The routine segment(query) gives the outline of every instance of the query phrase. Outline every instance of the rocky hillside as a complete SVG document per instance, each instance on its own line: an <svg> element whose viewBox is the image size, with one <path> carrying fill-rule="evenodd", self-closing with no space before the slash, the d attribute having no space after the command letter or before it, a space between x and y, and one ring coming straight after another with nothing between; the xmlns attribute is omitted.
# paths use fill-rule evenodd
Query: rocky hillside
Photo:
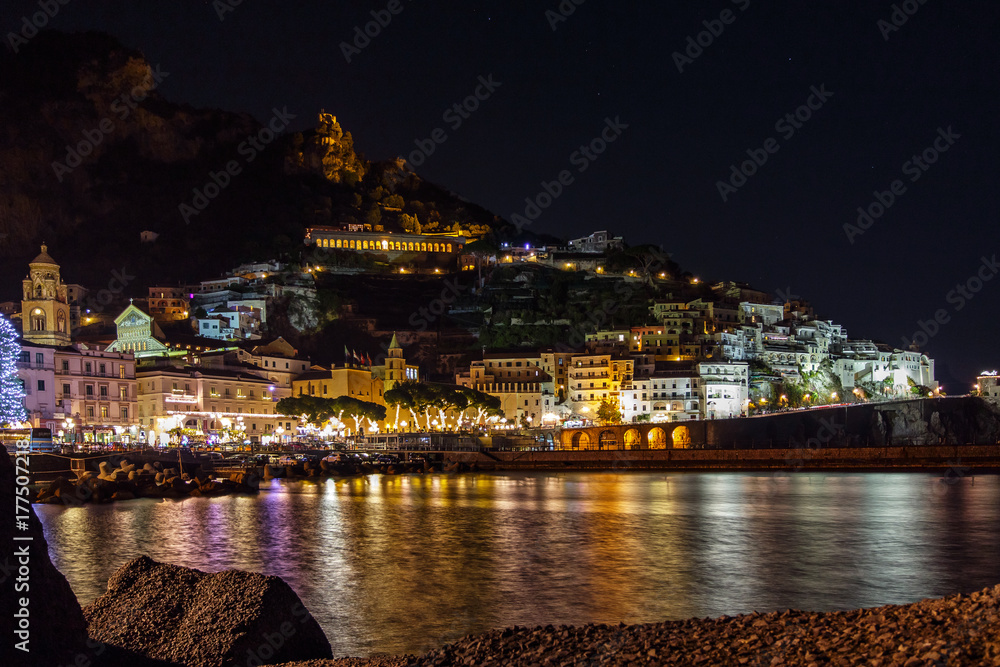
<svg viewBox="0 0 1000 667"><path fill-rule="evenodd" d="M305 226L357 222L387 229L491 231L498 218L406 170L401 162L372 163L356 153L351 136L330 113L308 118L315 130L294 133L285 128L303 123L279 109L273 118L255 119L246 114L195 108L163 98L158 89L171 74L104 34L43 32L17 53L0 54L0 172L0 300L17 297L18 282L27 268L19 261L34 255L43 240L64 266L65 279L98 288L126 261L137 276L135 288L160 281L205 279L244 259L265 259L261 253L293 257L299 249ZM154 243L140 244L140 233L147 230L161 235Z"/></svg>

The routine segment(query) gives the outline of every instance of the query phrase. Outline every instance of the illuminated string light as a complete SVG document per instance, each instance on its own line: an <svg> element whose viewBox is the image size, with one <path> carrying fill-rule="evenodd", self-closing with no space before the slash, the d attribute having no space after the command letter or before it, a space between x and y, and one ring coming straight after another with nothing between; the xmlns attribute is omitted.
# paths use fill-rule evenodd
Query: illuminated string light
<svg viewBox="0 0 1000 667"><path fill-rule="evenodd" d="M16 332L12 324L0 315L0 426L14 426L27 421L27 413L24 406L24 389L17 376L16 364L21 355L21 347L17 339Z"/></svg>

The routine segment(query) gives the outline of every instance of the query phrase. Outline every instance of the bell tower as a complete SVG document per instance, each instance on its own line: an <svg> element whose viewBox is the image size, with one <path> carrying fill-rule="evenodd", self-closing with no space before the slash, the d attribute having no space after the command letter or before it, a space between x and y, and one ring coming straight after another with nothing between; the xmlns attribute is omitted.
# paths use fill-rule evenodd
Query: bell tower
<svg viewBox="0 0 1000 667"><path fill-rule="evenodd" d="M397 340L396 334L394 333L387 352L387 356L385 362L385 369L384 388L387 391L406 380L406 363L403 357L403 351Z"/></svg>
<svg viewBox="0 0 1000 667"><path fill-rule="evenodd" d="M22 337L25 342L47 345L66 346L71 343L70 330L70 309L68 304L67 287L61 283L59 266L47 252L47 246L42 244L40 253L29 265L29 275L23 280L22 315Z"/></svg>

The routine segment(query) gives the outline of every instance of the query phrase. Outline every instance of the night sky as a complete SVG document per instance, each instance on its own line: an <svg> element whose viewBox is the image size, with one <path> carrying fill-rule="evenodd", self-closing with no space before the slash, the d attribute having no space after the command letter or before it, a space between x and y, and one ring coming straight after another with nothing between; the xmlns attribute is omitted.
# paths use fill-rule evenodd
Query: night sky
<svg viewBox="0 0 1000 667"><path fill-rule="evenodd" d="M271 2L244 0L219 19L220 2L69 1L49 23L55 30L105 30L170 73L159 90L169 100L250 113L266 123L275 107L297 114L293 129L309 128L321 108L335 114L365 158L407 156L438 127L447 135L417 172L508 219L565 169L574 179L530 227L536 231L569 238L606 228L630 242L661 244L684 268L707 280L730 279L810 300L820 316L845 324L852 337L877 339L899 346L937 313L944 323L926 345L948 393L963 393L978 371L1000 365L993 326L1000 301L1000 279L976 282L1000 270L988 262L999 251L998 205L998 3L986 1L883 2L720 0L705 3L517 2L428 2L398 0L401 11L347 62L341 46L390 2ZM883 215L850 237L845 228L897 180L895 199ZM457 114L443 115L490 77L500 85L455 129ZM718 184L749 157L747 150L768 160L723 200ZM600 136L608 118L628 126L592 161L573 153ZM38 7L36 2L5 2L0 19L4 35ZM928 155L934 164L909 162L945 135ZM967 297L954 290L973 279Z"/></svg>

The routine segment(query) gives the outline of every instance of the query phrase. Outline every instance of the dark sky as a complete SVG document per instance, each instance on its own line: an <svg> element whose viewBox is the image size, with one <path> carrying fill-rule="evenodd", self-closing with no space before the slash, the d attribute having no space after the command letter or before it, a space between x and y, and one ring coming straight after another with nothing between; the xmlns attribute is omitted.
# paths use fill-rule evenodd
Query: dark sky
<svg viewBox="0 0 1000 667"><path fill-rule="evenodd" d="M938 311L944 323L924 347L938 362L938 376L952 394L965 391L977 371L1000 365L993 326L1000 301L1000 279L976 284L982 261L1000 251L998 226L998 23L1000 3L985 0L900 2L895 29L891 2L718 0L702 3L561 2L576 9L553 29L546 11L558 12L560 2L427 2L399 0L402 10L348 63L340 48L388 2L272 2L244 0L220 21L216 2L69 1L49 23L55 30L106 30L170 73L159 90L171 101L249 112L265 122L275 107L297 114L294 129L310 127L320 107L335 114L366 158L381 159L409 154L438 127L448 135L417 172L509 219L565 168L574 180L531 226L539 232L571 237L606 228L634 243L660 243L683 267L706 279L734 279L808 298L821 316L845 324L852 337L877 339L899 346ZM454 131L442 114L476 90L478 77L492 76L501 85ZM581 173L571 154L600 135L608 117L629 127ZM717 184L770 138L768 160L724 201ZM844 228L898 179L896 199L881 217L851 241ZM675 58L707 23L719 33L679 71ZM5 2L1 15L4 35L38 7L34 2ZM953 138L925 171L906 162L933 146L941 128ZM775 123L808 102L813 86L833 93L822 104L815 96L799 127ZM949 292L973 278L971 299ZM981 275L991 277L1000 267L987 266Z"/></svg>

